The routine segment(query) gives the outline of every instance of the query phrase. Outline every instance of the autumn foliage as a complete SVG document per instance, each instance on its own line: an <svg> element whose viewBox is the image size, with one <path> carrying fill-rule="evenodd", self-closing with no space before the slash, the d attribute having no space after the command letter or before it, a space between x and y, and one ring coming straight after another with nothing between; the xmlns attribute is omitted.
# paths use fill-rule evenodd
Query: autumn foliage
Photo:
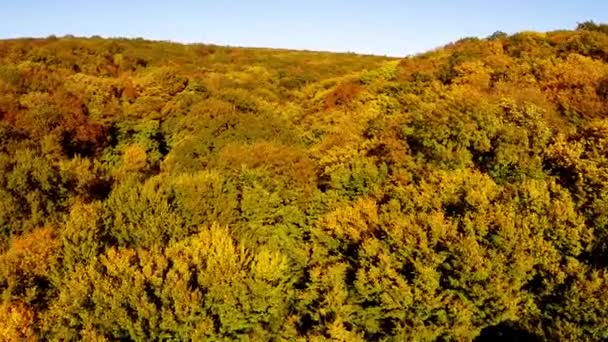
<svg viewBox="0 0 608 342"><path fill-rule="evenodd" d="M608 339L608 100L608 28L588 21L572 31L497 33L487 38L466 38L433 51L400 59L372 56L181 44L123 39L79 38L19 39L0 42L0 341L58 340L125 341L185 340L396 341L493 340L501 335L541 341L599 341Z"/></svg>

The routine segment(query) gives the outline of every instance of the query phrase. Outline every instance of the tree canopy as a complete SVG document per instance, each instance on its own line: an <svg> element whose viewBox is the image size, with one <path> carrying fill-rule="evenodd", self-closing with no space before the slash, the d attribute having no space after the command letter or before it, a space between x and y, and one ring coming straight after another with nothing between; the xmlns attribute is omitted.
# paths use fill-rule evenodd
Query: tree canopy
<svg viewBox="0 0 608 342"><path fill-rule="evenodd" d="M60 38L0 40L0 341L36 340L155 341L165 340L258 341L405 341L492 340L510 335L540 341L599 341L608 339L608 146L608 25L586 22L571 31L505 33L499 31L487 38L466 38L425 53L398 59L378 56L216 46L127 39Z"/></svg>

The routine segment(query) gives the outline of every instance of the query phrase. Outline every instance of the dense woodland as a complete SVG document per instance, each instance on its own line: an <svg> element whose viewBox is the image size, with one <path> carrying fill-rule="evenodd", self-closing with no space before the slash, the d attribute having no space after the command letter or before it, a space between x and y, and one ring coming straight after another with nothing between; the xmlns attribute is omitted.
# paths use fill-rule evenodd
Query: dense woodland
<svg viewBox="0 0 608 342"><path fill-rule="evenodd" d="M430 52L400 59L359 55L179 44L141 40L62 37L0 41L0 337L4 341L183 341L326 341L442 341L493 340L492 334L539 341L601 341L608 337L608 26L587 22L570 31L498 33L486 38L466 38Z"/></svg>

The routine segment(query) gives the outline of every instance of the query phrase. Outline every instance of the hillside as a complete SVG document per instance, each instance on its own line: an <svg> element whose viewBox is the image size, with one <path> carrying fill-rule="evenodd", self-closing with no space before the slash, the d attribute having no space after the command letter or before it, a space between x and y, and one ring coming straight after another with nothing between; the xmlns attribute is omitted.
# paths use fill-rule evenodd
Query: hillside
<svg viewBox="0 0 608 342"><path fill-rule="evenodd" d="M0 41L0 318L0 340L88 340L103 341L205 340L398 341L496 340L498 334L542 341L596 341L608 339L608 159L608 26L587 22L572 31L499 33L483 39L467 38L426 53L401 59L317 52L235 48L138 40L67 37Z"/></svg>

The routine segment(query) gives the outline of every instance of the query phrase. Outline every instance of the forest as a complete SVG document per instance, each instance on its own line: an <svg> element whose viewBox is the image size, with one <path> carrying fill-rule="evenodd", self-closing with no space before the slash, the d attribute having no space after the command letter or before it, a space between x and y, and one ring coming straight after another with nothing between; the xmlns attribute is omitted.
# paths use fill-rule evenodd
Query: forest
<svg viewBox="0 0 608 342"><path fill-rule="evenodd" d="M134 39L71 36L1 40L0 50L0 341L469 341L601 341L608 337L608 25L585 21L571 31L497 33L485 38L464 38L426 53L400 58L340 53L232 47Z"/></svg>

